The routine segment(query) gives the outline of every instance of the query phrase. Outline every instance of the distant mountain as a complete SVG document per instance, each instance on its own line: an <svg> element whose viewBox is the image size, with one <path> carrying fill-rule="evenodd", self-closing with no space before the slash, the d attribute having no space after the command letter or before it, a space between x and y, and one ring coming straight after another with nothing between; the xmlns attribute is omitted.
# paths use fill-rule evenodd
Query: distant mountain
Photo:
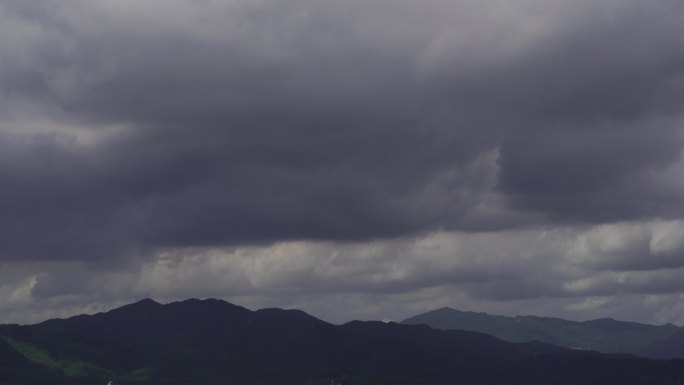
<svg viewBox="0 0 684 385"><path fill-rule="evenodd" d="M663 359L684 358L684 329L680 329L667 339L659 341L650 346L643 351L643 355L645 356Z"/></svg>
<svg viewBox="0 0 684 385"><path fill-rule="evenodd" d="M331 381L343 385L366 385L527 384L628 384L676 384L684 382L684 361L656 361L625 355L611 355L567 349L541 343L509 343L485 334L466 331L441 331L429 327L377 322L352 322L338 326L327 323L298 310L268 309L253 311L218 300L190 300L162 305L149 299L103 313L51 320L31 326L0 325L0 384L105 384L110 380L117 380L120 384L179 385L239 384L244 385L328 385Z"/></svg>
<svg viewBox="0 0 684 385"><path fill-rule="evenodd" d="M582 349L610 353L627 353L657 358L684 358L684 333L680 328L671 324L660 326L618 321L608 318L579 322L547 317L527 316L508 317L481 313L460 311L449 308L443 308L408 318L400 323L410 325L424 324L438 329L447 330L453 329L475 331L488 334L509 342L521 342L538 341L574 349ZM682 336L677 339L683 343L669 342L676 336Z"/></svg>

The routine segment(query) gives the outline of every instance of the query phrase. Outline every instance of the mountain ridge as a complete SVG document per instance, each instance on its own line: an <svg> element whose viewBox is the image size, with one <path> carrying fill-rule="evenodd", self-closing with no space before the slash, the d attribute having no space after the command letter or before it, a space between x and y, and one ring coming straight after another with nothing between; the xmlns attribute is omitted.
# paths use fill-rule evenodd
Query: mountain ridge
<svg viewBox="0 0 684 385"><path fill-rule="evenodd" d="M0 335L20 343L30 351L39 351L55 364L53 368L41 367L41 382L54 384L106 382L113 379L124 385L181 385L190 383L198 385L230 384L241 385L328 385L331 380L342 385L445 385L449 384L482 385L505 383L512 385L557 383L562 385L619 383L630 385L652 384L671 385L684 381L684 364L680 361L654 361L627 355L604 354L568 349L538 342L510 343L486 334L459 330L439 330L423 325L407 325L374 321L354 321L341 325L330 324L299 310L265 309L254 311L219 300L193 300L162 304L151 301L142 301L98 314L50 320L34 325L0 325ZM0 362L0 385L37 383L30 369L15 373L11 365ZM66 367L92 369L65 371Z"/></svg>
<svg viewBox="0 0 684 385"><path fill-rule="evenodd" d="M491 315L487 313L462 311L447 307L444 307L405 319L400 323L407 324L426 324L435 328L444 330L457 329L482 332L510 342L527 342L535 340L568 348L594 350L606 353L626 353L655 358L684 358L684 350L681 355L666 354L656 349L659 344L663 344L682 329L672 324L654 325L605 318L583 321L572 321L559 318L528 315L520 316L511 316Z"/></svg>

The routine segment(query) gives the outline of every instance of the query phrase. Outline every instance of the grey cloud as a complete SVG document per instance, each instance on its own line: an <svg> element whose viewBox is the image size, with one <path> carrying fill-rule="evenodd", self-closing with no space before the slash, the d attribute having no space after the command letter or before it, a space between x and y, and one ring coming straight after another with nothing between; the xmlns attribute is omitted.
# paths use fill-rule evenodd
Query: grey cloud
<svg viewBox="0 0 684 385"><path fill-rule="evenodd" d="M663 268L655 262L650 269L633 270L629 258L624 261L626 270L607 270L592 263L593 259L611 259L624 245L627 250L634 228L618 225L610 236L598 226L580 231L568 228L540 233L534 230L488 233L441 233L419 238L370 242L289 242L272 245L220 249L214 248L170 249L136 266L127 265L105 268L82 262L54 262L35 264L31 270L20 264L4 264L2 271L12 279L2 281L0 306L8 320L36 320L37 315L28 316L25 309L35 306L63 315L81 309L100 309L144 297L173 300L189 297L220 297L251 307L282 306L304 308L324 318L342 322L355 317L373 318L400 317L444 306L509 314L551 315L582 319L610 316L624 319L656 322L683 321L682 308L676 305L682 290L683 268ZM681 247L667 240L667 229L678 225L671 222L660 222L649 225L659 229L654 237L661 251ZM587 239L603 231L605 244L587 247Z"/></svg>
<svg viewBox="0 0 684 385"><path fill-rule="evenodd" d="M684 264L684 228L681 221L659 221L647 223L637 222L631 222L597 226L580 234L567 252L568 258L588 269L595 271L611 271L618 272L663 270L681 268Z"/></svg>
<svg viewBox="0 0 684 385"><path fill-rule="evenodd" d="M535 91L530 92L521 85L511 88L521 101L514 107L532 118L523 129L509 130L502 146L500 188L515 206L546 212L560 220L606 222L657 216L678 218L681 214L680 202L672 197L673 191L664 191L654 186L654 174L680 159L682 142L681 131L681 112L677 106L682 100L682 72L684 55L670 33L679 27L682 13L681 4L663 2L651 9L633 2L627 7L612 7L609 21L601 12L587 16L580 26L551 39L549 49L538 51L543 54L516 78Z"/></svg>
<svg viewBox="0 0 684 385"><path fill-rule="evenodd" d="M612 127L566 127L556 130L550 126L524 132L518 132L516 137L511 137L502 149L500 187L511 199L514 205L545 211L557 218L593 222L608 222L657 216L677 218L681 216L680 203L672 196L673 191L661 190L654 181L654 174L679 160L681 153L681 134L677 122L670 122L648 121L635 126L631 123Z"/></svg>
<svg viewBox="0 0 684 385"><path fill-rule="evenodd" d="M97 307L148 294L171 299L189 295L249 298L257 303L306 304L322 309L323 296L346 297L369 315L423 293L422 304L449 304L445 292L455 292L467 304L544 303L543 309L581 309L620 306L622 294L631 313L646 295L672 298L682 288L675 283L682 265L682 133L684 88L684 9L679 1L550 1L530 0L478 2L430 0L421 3L386 1L197 2L186 0L101 2L78 0L57 2L0 0L0 260L36 264L0 287L16 307L33 299L49 306ZM676 319L676 306L662 316Z"/></svg>
<svg viewBox="0 0 684 385"><path fill-rule="evenodd" d="M658 222L649 224L624 224L589 228L583 231L568 228L540 233L535 230L488 233L446 233L415 239L353 243L326 243L299 242L247 248L213 249L183 249L171 250L136 267L97 269L76 264L52 263L32 275L9 286L7 298L21 296L38 301L78 301L85 304L110 303L125 298L153 297L175 299L187 296L234 298L240 300L259 298L255 304L276 304L293 306L314 293L333 298L353 296L370 307L370 301L384 302L389 298L434 289L440 289L467 299L470 307L479 301L498 303L524 301L547 305L557 300L567 304L578 302L577 315L588 306L600 315L593 302L583 303L581 299L600 296L607 301L615 295L671 295L682 291L681 269L668 268L682 265L676 256L682 248L681 224L677 222ZM638 246L648 244L651 255L645 259ZM491 305L491 310L503 307Z"/></svg>
<svg viewBox="0 0 684 385"><path fill-rule="evenodd" d="M27 116L6 112L3 126L23 140L19 145L3 134L4 161L0 173L4 183L3 256L71 259L147 252L148 248L269 242L291 239L363 240L423 233L440 229L492 229L530 224L529 219L517 223L497 218L497 213L473 219L493 194L499 194L500 210L538 213L552 221L597 222L681 215L672 191L657 191L648 177L678 160L681 149L678 123L683 54L675 37L681 28L678 4L664 1L646 10L636 2L605 4L521 1L518 9L495 2L488 6L430 1L419 14L410 3L354 2L344 7L329 2L199 3L176 1L163 17L151 2L137 5L73 1L60 3L3 1L5 28L14 34L0 42L11 53L0 71L3 99L33 110L64 128L53 134L21 134ZM85 132L103 134L113 125L120 130L88 147L78 142ZM481 159L499 148L498 164L482 164ZM72 136L71 145L57 141ZM448 14L462 21L454 25Z"/></svg>

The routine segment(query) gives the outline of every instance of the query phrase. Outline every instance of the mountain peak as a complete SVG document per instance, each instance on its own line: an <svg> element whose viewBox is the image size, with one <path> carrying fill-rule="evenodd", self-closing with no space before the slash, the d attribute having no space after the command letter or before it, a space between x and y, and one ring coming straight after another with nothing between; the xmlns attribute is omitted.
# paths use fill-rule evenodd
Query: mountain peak
<svg viewBox="0 0 684 385"><path fill-rule="evenodd" d="M435 315L446 314L461 314L466 312L449 307L442 307L425 313L423 314L431 314Z"/></svg>
<svg viewBox="0 0 684 385"><path fill-rule="evenodd" d="M454 309L450 307L442 307L437 309L433 311L436 312L461 312L460 310Z"/></svg>
<svg viewBox="0 0 684 385"><path fill-rule="evenodd" d="M153 299L148 297L149 298L144 298L137 301L134 303L140 303L155 304L159 304L158 302Z"/></svg>
<svg viewBox="0 0 684 385"><path fill-rule="evenodd" d="M150 298L145 298L137 301L129 305L139 306L154 307L161 306L162 304Z"/></svg>
<svg viewBox="0 0 684 385"><path fill-rule="evenodd" d="M145 298L129 304L104 312L106 313L133 312L146 312L151 311L162 308L164 305L157 302L150 298Z"/></svg>

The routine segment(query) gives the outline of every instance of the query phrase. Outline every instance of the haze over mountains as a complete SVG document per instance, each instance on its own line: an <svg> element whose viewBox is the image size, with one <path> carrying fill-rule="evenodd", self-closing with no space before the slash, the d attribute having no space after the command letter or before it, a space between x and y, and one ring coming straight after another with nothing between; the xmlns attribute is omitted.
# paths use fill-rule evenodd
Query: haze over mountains
<svg viewBox="0 0 684 385"><path fill-rule="evenodd" d="M526 316L511 317L455 310L450 308L443 308L414 316L402 321L403 324L425 324L438 329L447 330L452 329L476 331L492 335L505 341L516 342L538 341L574 349L582 349L610 353L627 353L656 358L684 358L684 341L684 329L671 324L659 326L621 321L608 318L579 322L550 317Z"/></svg>
<svg viewBox="0 0 684 385"><path fill-rule="evenodd" d="M684 362L679 360L662 361L621 354L608 354L563 348L538 342L510 343L482 333L458 330L437 330L424 325L353 321L342 325L329 324L298 310L266 309L254 311L219 300L189 300L163 305L149 299L103 313L51 320L35 325L1 325L0 331L0 384L88 384L117 380L123 384L329 384L331 380L341 384L532 384L677 384L684 380Z"/></svg>

